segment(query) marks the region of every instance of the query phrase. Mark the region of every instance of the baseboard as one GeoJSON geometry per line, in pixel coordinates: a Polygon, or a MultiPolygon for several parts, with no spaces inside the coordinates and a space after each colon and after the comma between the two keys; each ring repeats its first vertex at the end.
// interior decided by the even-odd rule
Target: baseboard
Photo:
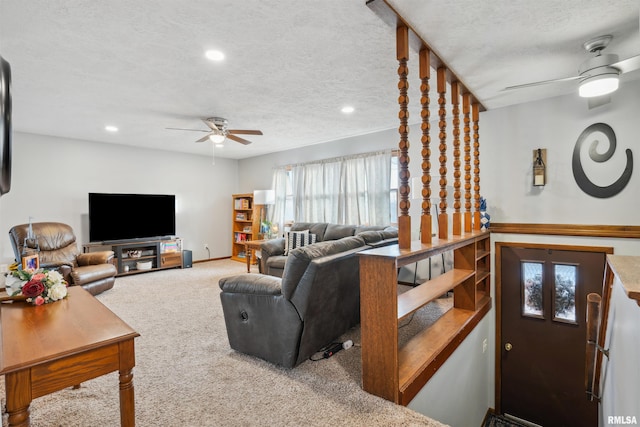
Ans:
{"type": "Polygon", "coordinates": [[[214,258],[204,259],[193,261],[194,264],[199,263],[207,262],[212,261],[222,260],[231,258],[231,256],[228,256],[224,257],[220,257],[214,258]]]}

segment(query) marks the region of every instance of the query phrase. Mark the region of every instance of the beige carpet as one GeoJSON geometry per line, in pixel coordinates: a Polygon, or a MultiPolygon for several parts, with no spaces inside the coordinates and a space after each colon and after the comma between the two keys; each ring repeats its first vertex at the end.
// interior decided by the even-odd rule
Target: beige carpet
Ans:
{"type": "MultiPolygon", "coordinates": [[[[175,269],[118,278],[113,289],[97,298],[141,334],[136,340],[136,365],[134,372],[137,426],[324,426],[328,425],[379,426],[441,426],[441,424],[413,411],[368,394],[361,389],[359,327],[348,332],[341,340],[352,339],[357,346],[337,353],[334,357],[317,362],[307,361],[295,369],[287,370],[231,350],[228,343],[219,297],[218,278],[246,271],[245,264],[227,260],[197,263],[190,269],[175,269]]],[[[84,383],[79,390],[68,389],[34,400],[31,406],[32,426],[104,426],[119,426],[118,374],[113,373],[84,383]]],[[[442,310],[436,302],[436,307],[419,314],[401,330],[405,336],[442,310]]],[[[3,377],[0,384],[3,409],[5,401],[3,377]]],[[[4,413],[2,425],[7,426],[7,417],[4,413]]]]}

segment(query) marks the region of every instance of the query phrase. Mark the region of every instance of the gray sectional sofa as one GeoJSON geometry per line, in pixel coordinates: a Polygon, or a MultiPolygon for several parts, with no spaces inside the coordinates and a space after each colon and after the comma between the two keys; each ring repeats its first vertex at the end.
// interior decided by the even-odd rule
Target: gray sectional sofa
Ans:
{"type": "MultiPolygon", "coordinates": [[[[230,346],[237,351],[264,359],[275,364],[290,368],[298,365],[351,328],[360,322],[359,264],[357,253],[371,247],[397,243],[397,230],[380,227],[376,230],[347,226],[304,224],[310,232],[322,230],[323,241],[293,249],[286,258],[281,277],[271,275],[248,273],[221,279],[219,284],[222,291],[220,295],[230,346]],[[348,233],[345,237],[330,239],[326,237],[337,236],[340,232],[348,233]]],[[[268,257],[281,256],[270,253],[268,257]]]]}
{"type": "MultiPolygon", "coordinates": [[[[363,237],[368,238],[367,245],[371,246],[391,244],[397,242],[397,229],[392,227],[378,226],[364,226],[342,225],[327,223],[315,223],[300,222],[292,224],[291,231],[297,231],[310,230],[308,232],[316,235],[317,242],[335,240],[364,233],[363,237]],[[375,231],[381,233],[366,233],[371,231],[375,231]]],[[[267,241],[261,245],[260,272],[277,277],[282,277],[287,257],[285,254],[285,238],[280,238],[267,241]]]]}

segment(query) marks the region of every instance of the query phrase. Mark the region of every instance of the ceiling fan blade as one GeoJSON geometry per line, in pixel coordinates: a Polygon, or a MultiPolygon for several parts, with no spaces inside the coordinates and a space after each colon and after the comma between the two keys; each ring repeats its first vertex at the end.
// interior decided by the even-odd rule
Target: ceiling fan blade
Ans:
{"type": "Polygon", "coordinates": [[[640,55],[638,55],[618,62],[611,65],[611,67],[618,69],[623,73],[634,71],[640,69],[640,55]]]}
{"type": "Polygon", "coordinates": [[[235,141],[245,145],[251,144],[252,142],[242,138],[236,136],[231,134],[227,134],[227,138],[235,141]]]}
{"type": "Polygon", "coordinates": [[[169,130],[173,130],[190,131],[207,132],[211,132],[207,130],[193,129],[177,128],[169,127],[165,128],[165,129],[169,130]]]}
{"type": "Polygon", "coordinates": [[[562,82],[576,80],[580,78],[580,76],[569,77],[565,78],[548,80],[529,83],[524,84],[505,87],[503,91],[537,86],[541,85],[557,83],[562,82]]]}
{"type": "Polygon", "coordinates": [[[203,142],[208,140],[210,135],[212,134],[209,134],[196,141],[197,142],[203,142]]]}
{"type": "Polygon", "coordinates": [[[202,119],[203,122],[212,130],[218,131],[220,130],[217,126],[213,121],[210,121],[206,119],[202,119]]]}
{"type": "Polygon", "coordinates": [[[230,134],[244,134],[259,135],[263,135],[262,131],[258,130],[240,130],[235,129],[231,130],[226,131],[230,134]]]}

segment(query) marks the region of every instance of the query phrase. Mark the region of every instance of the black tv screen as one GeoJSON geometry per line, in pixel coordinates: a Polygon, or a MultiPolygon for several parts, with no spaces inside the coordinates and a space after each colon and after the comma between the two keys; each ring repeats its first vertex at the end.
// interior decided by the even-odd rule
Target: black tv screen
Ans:
{"type": "Polygon", "coordinates": [[[175,235],[175,195],[140,194],[89,193],[89,238],[91,242],[105,242],[151,238],[163,238],[175,235]]]}
{"type": "Polygon", "coordinates": [[[12,127],[11,121],[12,113],[11,84],[11,69],[9,63],[0,56],[0,195],[8,193],[11,186],[11,149],[12,127]]]}

